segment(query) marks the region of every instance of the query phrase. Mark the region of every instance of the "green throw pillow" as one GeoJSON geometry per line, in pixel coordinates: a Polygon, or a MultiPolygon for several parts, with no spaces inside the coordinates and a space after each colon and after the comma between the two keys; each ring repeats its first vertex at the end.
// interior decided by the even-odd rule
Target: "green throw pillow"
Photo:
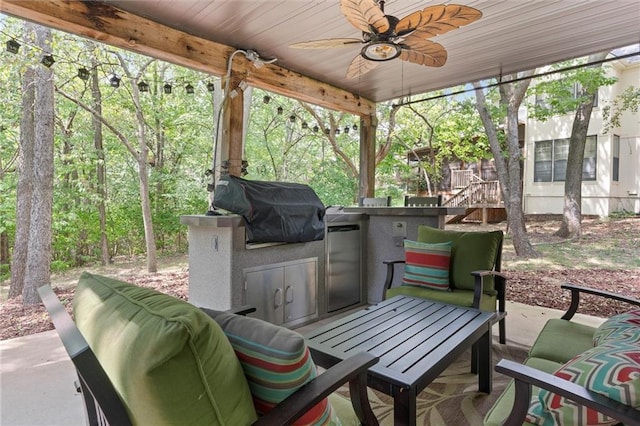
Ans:
{"type": "Polygon", "coordinates": [[[449,273],[451,246],[451,241],[433,244],[417,242],[409,240],[404,240],[405,256],[405,264],[402,284],[427,288],[445,291],[449,290],[449,273]]]}
{"type": "MultiPolygon", "coordinates": [[[[205,309],[208,314],[218,322],[229,339],[243,368],[252,393],[255,407],[259,414],[265,414],[305,384],[317,376],[317,370],[303,336],[296,332],[258,319],[205,309]]],[[[294,425],[339,425],[340,422],[327,398],[304,414],[294,425]]]]}
{"type": "MultiPolygon", "coordinates": [[[[471,271],[484,270],[493,270],[500,250],[503,238],[503,231],[477,232],[467,232],[444,230],[422,225],[418,227],[418,241],[426,243],[442,243],[451,241],[452,245],[451,250],[450,279],[452,288],[474,291],[475,284],[471,271]]],[[[484,292],[491,295],[496,294],[492,277],[485,277],[484,292]]]]}
{"type": "Polygon", "coordinates": [[[76,323],[108,375],[124,403],[134,424],[161,425],[248,425],[257,419],[250,392],[241,366],[228,340],[218,324],[193,305],[162,293],[109,278],[85,273],[80,278],[73,302],[76,323]]]}

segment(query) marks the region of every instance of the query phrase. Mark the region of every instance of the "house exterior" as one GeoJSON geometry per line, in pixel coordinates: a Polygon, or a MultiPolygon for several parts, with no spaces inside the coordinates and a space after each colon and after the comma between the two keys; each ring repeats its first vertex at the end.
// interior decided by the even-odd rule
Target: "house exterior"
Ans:
{"type": "MultiPolygon", "coordinates": [[[[640,87],[640,62],[615,61],[609,66],[611,74],[619,79],[614,85],[600,88],[597,103],[593,110],[588,131],[583,172],[582,195],[582,215],[608,216],[612,213],[625,211],[640,214],[640,114],[627,111],[621,117],[620,126],[604,134],[603,108],[630,86],[640,87]]],[[[524,113],[524,169],[523,206],[526,214],[561,214],[563,210],[564,192],[564,170],[574,116],[570,114],[555,117],[545,122],[534,120],[524,113]]]]}

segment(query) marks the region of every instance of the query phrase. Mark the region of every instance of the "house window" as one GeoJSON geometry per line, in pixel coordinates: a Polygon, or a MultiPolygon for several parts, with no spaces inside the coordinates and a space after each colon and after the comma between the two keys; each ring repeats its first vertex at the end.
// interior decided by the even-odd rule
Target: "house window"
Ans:
{"type": "MultiPolygon", "coordinates": [[[[580,97],[584,94],[584,90],[581,84],[576,82],[574,85],[573,90],[573,97],[574,99],[578,99],[580,97]]],[[[598,105],[598,91],[596,88],[596,92],[594,98],[593,107],[597,107],[598,105]]]]}
{"type": "Polygon", "coordinates": [[[535,143],[534,156],[534,182],[552,182],[552,153],[553,141],[541,141],[535,143]]]}
{"type": "Polygon", "coordinates": [[[620,137],[617,135],[613,135],[613,146],[612,155],[613,159],[612,170],[612,180],[617,182],[619,179],[619,163],[620,141],[620,137]]]}
{"type": "MultiPolygon", "coordinates": [[[[541,141],[535,142],[534,153],[534,182],[554,182],[565,181],[569,147],[569,139],[557,139],[555,140],[541,141]]],[[[597,157],[596,146],[597,136],[588,136],[586,140],[583,164],[582,180],[596,180],[596,161],[597,157]]]]}

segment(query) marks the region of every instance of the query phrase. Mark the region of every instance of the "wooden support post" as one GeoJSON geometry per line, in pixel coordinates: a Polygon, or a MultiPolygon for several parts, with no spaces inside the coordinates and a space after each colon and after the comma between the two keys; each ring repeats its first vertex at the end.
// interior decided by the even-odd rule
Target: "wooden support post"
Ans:
{"type": "Polygon", "coordinates": [[[377,120],[375,114],[368,116],[361,116],[360,125],[360,151],[359,190],[358,199],[365,197],[374,197],[375,189],[375,147],[377,120]]]}
{"type": "Polygon", "coordinates": [[[226,171],[231,175],[236,176],[241,176],[242,166],[243,148],[243,113],[244,109],[243,92],[238,86],[242,79],[232,74],[229,86],[229,91],[233,93],[234,89],[236,93],[234,96],[228,95],[224,103],[223,110],[223,130],[221,144],[221,160],[220,164],[225,164],[229,167],[226,171]]]}

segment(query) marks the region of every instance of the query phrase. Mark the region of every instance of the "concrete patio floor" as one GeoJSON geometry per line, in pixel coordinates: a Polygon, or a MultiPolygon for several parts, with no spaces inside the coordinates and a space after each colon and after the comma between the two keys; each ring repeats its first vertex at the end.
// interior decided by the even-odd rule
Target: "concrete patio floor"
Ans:
{"type": "MultiPolygon", "coordinates": [[[[77,379],[73,366],[54,330],[33,335],[0,342],[0,426],[78,426],[87,425],[82,396],[75,391],[74,383],[77,379]]],[[[547,319],[560,317],[563,312],[555,310],[507,302],[507,340],[517,345],[530,346],[547,319]]],[[[577,315],[576,320],[596,326],[604,319],[581,315],[577,315]]],[[[303,333],[324,322],[336,319],[332,318],[297,329],[303,333]]],[[[493,332],[497,333],[497,325],[493,332]]]]}

